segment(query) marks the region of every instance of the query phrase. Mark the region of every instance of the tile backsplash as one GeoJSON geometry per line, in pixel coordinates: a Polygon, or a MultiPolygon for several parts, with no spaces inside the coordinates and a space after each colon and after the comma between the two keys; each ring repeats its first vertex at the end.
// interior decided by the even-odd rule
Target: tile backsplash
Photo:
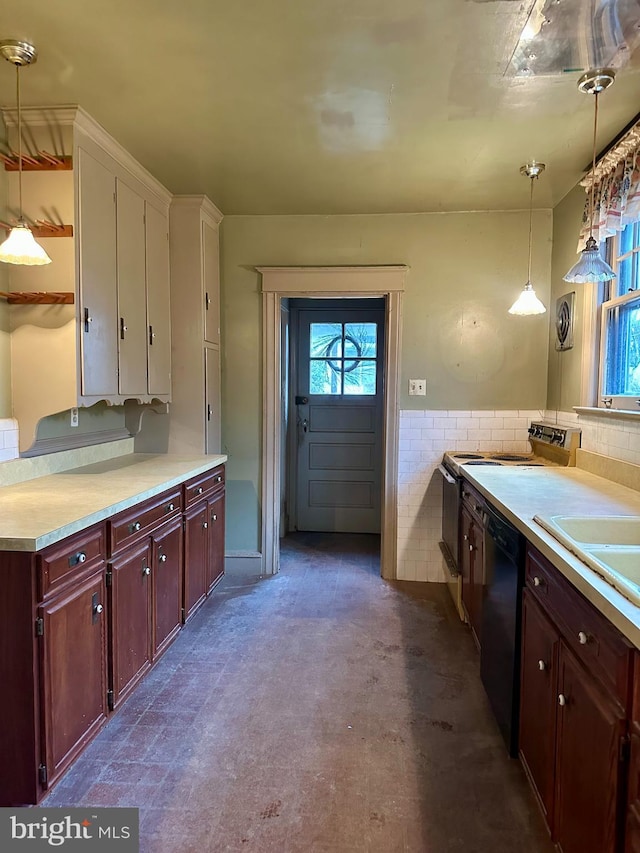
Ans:
{"type": "Polygon", "coordinates": [[[445,567],[438,543],[441,537],[442,477],[435,472],[446,450],[466,451],[483,450],[511,452],[523,452],[531,450],[527,438],[527,429],[531,420],[540,420],[544,413],[539,410],[425,411],[405,410],[400,412],[398,475],[398,550],[397,577],[402,580],[425,581],[445,581],[445,567]]]}
{"type": "Polygon", "coordinates": [[[0,419],[0,463],[18,458],[19,453],[18,444],[18,424],[16,420],[11,418],[0,419]]]}
{"type": "Polygon", "coordinates": [[[624,461],[640,465],[640,417],[621,417],[614,415],[601,414],[590,416],[586,414],[578,414],[574,412],[564,412],[546,411],[545,420],[565,426],[577,426],[582,430],[581,441],[581,447],[587,450],[624,461]]]}

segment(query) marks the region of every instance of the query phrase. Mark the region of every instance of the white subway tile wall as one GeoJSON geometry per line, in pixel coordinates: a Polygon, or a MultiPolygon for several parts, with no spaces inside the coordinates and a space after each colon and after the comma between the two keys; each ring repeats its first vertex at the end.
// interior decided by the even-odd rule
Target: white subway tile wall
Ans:
{"type": "Polygon", "coordinates": [[[640,464],[640,418],[619,418],[613,416],[609,418],[605,415],[592,416],[570,412],[562,412],[548,411],[544,413],[546,420],[566,426],[577,426],[582,430],[581,441],[581,447],[593,452],[636,464],[640,464]]]}
{"type": "Polygon", "coordinates": [[[420,411],[406,410],[400,412],[398,476],[398,552],[397,577],[402,580],[443,582],[445,578],[445,565],[438,544],[441,538],[442,478],[436,471],[445,450],[522,452],[530,451],[526,430],[532,420],[540,420],[544,414],[540,410],[476,411],[420,411]]]}
{"type": "Polygon", "coordinates": [[[19,454],[18,445],[18,424],[16,420],[11,418],[0,419],[0,462],[12,460],[17,458],[19,454]]]}

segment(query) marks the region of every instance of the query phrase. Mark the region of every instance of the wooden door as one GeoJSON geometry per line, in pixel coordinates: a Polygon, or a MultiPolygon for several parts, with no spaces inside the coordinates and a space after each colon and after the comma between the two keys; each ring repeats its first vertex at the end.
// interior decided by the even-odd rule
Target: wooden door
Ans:
{"type": "Polygon", "coordinates": [[[225,529],[225,493],[221,492],[208,501],[209,524],[208,537],[208,544],[209,552],[207,564],[207,589],[209,592],[222,577],[224,573],[224,551],[225,529]]]}
{"type": "Polygon", "coordinates": [[[212,343],[220,343],[220,301],[219,240],[218,230],[204,221],[201,224],[202,230],[203,270],[205,313],[205,341],[212,343]]]}
{"type": "Polygon", "coordinates": [[[220,381],[220,354],[217,348],[206,346],[205,351],[206,416],[205,453],[221,453],[221,404],[220,381]]]}
{"type": "Polygon", "coordinates": [[[152,621],[153,641],[152,652],[154,657],[161,653],[179,631],[182,621],[183,571],[182,520],[178,517],[174,522],[166,525],[152,537],[152,571],[153,617],[152,621]]]}
{"type": "Polygon", "coordinates": [[[205,501],[188,510],[185,516],[184,600],[185,619],[188,619],[205,597],[207,589],[206,582],[206,566],[208,558],[208,530],[209,524],[208,507],[205,501]]]}
{"type": "Polygon", "coordinates": [[[617,848],[618,813],[621,790],[621,747],[626,727],[625,716],[614,699],[608,695],[580,664],[574,655],[561,640],[559,653],[554,836],[563,853],[613,853],[617,848]]]}
{"type": "Polygon", "coordinates": [[[80,299],[81,391],[86,396],[116,395],[118,391],[118,365],[117,332],[118,323],[116,277],[116,223],[115,178],[111,172],[80,147],[78,154],[78,193],[79,197],[78,222],[80,299]]]}
{"type": "Polygon", "coordinates": [[[553,833],[553,817],[557,694],[557,661],[559,642],[557,631],[545,616],[526,588],[523,593],[521,691],[519,742],[520,757],[536,792],[550,829],[553,833]]]}
{"type": "Polygon", "coordinates": [[[105,574],[103,566],[99,572],[72,586],[64,593],[44,603],[39,609],[39,615],[43,620],[43,632],[40,643],[42,706],[44,715],[44,760],[47,770],[47,785],[51,784],[71,762],[100,727],[107,715],[107,658],[105,574]]]}
{"type": "Polygon", "coordinates": [[[472,516],[463,504],[460,511],[460,536],[459,549],[460,571],[462,579],[462,601],[469,623],[471,623],[473,607],[472,582],[472,551],[470,550],[471,538],[471,529],[473,522],[472,516]]]}
{"type": "Polygon", "coordinates": [[[384,332],[384,306],[377,300],[350,301],[328,304],[325,300],[305,301],[297,303],[295,392],[297,433],[296,492],[296,529],[310,531],[380,533],[381,499],[384,332]]]}
{"type": "Polygon", "coordinates": [[[139,544],[130,548],[111,562],[110,608],[112,624],[111,647],[111,680],[114,708],[125,697],[150,667],[151,663],[151,553],[149,541],[145,540],[139,544]]]}
{"type": "Polygon", "coordinates": [[[145,289],[145,201],[127,185],[118,179],[116,183],[117,203],[117,273],[118,317],[119,391],[124,396],[141,397],[147,394],[146,300],[145,289]]]}
{"type": "Polygon", "coordinates": [[[170,292],[169,267],[168,216],[148,203],[145,209],[147,312],[148,374],[148,391],[150,395],[165,396],[170,395],[171,389],[170,292]]]}

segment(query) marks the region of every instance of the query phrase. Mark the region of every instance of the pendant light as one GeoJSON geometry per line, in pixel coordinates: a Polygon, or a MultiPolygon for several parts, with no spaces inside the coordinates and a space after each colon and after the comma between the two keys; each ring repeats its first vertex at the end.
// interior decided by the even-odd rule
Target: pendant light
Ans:
{"type": "Polygon", "coordinates": [[[509,308],[509,313],[521,316],[543,314],[546,310],[545,306],[536,295],[531,283],[532,245],[533,183],[545,169],[545,164],[533,161],[520,167],[520,173],[530,179],[529,233],[528,268],[528,274],[527,281],[523,290],[514,304],[509,308]]]}
{"type": "Polygon", "coordinates": [[[578,87],[581,92],[594,95],[595,100],[591,183],[588,207],[589,227],[589,236],[578,260],[563,278],[569,283],[581,283],[607,281],[615,278],[615,273],[606,261],[601,257],[597,243],[593,236],[594,198],[596,158],[596,146],[598,111],[598,95],[614,83],[615,77],[615,71],[609,67],[587,71],[578,81],[578,87]]]}
{"type": "Polygon", "coordinates": [[[37,52],[34,46],[26,42],[11,40],[0,41],[0,55],[16,67],[17,109],[18,155],[19,218],[16,226],[11,229],[7,238],[0,246],[0,261],[20,265],[43,265],[52,262],[45,251],[36,241],[31,230],[27,224],[23,214],[22,187],[22,137],[20,83],[20,68],[35,62],[37,58],[37,52]]]}

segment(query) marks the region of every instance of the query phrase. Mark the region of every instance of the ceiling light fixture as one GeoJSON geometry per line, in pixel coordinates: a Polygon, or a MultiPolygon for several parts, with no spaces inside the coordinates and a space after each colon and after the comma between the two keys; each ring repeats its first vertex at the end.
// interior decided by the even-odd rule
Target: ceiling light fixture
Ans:
{"type": "Polygon", "coordinates": [[[514,304],[509,308],[509,313],[521,316],[543,314],[546,310],[545,306],[536,295],[531,283],[532,245],[533,183],[545,169],[545,164],[533,161],[524,165],[520,169],[520,173],[530,179],[529,234],[528,267],[528,274],[527,281],[523,290],[514,304]]]}
{"type": "Polygon", "coordinates": [[[592,164],[590,193],[588,205],[589,236],[578,260],[563,278],[569,283],[583,283],[605,281],[615,278],[615,273],[608,263],[601,257],[598,245],[593,236],[595,173],[596,163],[596,147],[598,112],[598,95],[614,83],[615,77],[615,70],[608,68],[601,68],[585,72],[578,81],[578,87],[581,92],[594,95],[595,99],[592,164]]]}
{"type": "Polygon", "coordinates": [[[20,68],[35,62],[37,58],[37,52],[34,46],[26,42],[14,40],[5,40],[0,43],[0,55],[16,67],[17,109],[18,153],[19,218],[16,225],[11,229],[7,238],[0,246],[0,261],[14,264],[27,265],[43,265],[52,262],[45,251],[36,241],[30,228],[27,224],[23,214],[22,187],[22,137],[20,83],[20,68]]]}

